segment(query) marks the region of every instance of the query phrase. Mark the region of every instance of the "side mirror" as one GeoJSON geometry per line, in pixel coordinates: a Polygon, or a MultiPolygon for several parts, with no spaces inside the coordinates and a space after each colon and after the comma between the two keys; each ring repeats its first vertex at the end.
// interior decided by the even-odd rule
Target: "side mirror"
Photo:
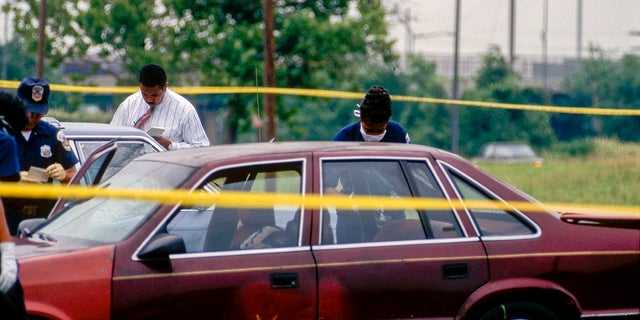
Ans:
{"type": "Polygon", "coordinates": [[[30,219],[24,220],[20,222],[18,227],[17,236],[22,238],[30,236],[31,234],[45,222],[46,222],[46,218],[32,218],[34,219],[30,219]]]}
{"type": "Polygon", "coordinates": [[[186,247],[183,238],[177,235],[165,233],[161,233],[154,236],[141,250],[138,255],[139,258],[145,260],[150,259],[154,260],[161,259],[168,259],[169,255],[172,254],[186,253],[186,247]]]}

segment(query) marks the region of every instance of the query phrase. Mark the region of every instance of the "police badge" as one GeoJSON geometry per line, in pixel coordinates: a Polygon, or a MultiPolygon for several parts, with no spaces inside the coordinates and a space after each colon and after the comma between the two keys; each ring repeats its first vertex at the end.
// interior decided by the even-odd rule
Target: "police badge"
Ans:
{"type": "Polygon", "coordinates": [[[47,145],[42,145],[40,148],[40,153],[41,157],[45,158],[49,158],[53,155],[52,154],[51,146],[47,145]]]}
{"type": "Polygon", "coordinates": [[[44,91],[45,91],[44,87],[39,85],[33,86],[32,93],[31,97],[33,101],[38,102],[42,100],[44,95],[44,91]]]}

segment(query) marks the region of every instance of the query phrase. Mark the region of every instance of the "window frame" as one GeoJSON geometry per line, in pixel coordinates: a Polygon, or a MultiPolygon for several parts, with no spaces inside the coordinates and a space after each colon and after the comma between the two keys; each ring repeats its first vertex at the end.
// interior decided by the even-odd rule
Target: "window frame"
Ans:
{"type": "MultiPolygon", "coordinates": [[[[434,187],[438,188],[441,194],[442,199],[452,203],[449,195],[434,167],[432,163],[428,158],[416,157],[401,157],[395,156],[391,157],[377,156],[341,157],[329,156],[329,157],[319,157],[319,191],[320,195],[324,195],[325,180],[325,166],[327,162],[371,161],[388,161],[398,163],[401,169],[403,178],[408,187],[412,197],[419,197],[416,190],[417,186],[414,177],[410,177],[407,164],[410,163],[416,163],[425,164],[425,168],[431,175],[436,185],[434,187]]],[[[322,243],[323,228],[325,224],[322,220],[325,218],[320,216],[320,231],[318,235],[317,243],[323,247],[336,246],[363,246],[396,244],[399,242],[414,241],[418,241],[422,242],[427,241],[442,242],[459,241],[467,238],[468,236],[463,223],[452,204],[450,212],[457,226],[457,237],[433,237],[434,233],[428,231],[430,228],[428,211],[421,209],[415,210],[418,212],[420,223],[425,233],[425,238],[418,240],[403,240],[378,242],[374,241],[369,241],[350,243],[336,243],[334,231],[334,244],[322,243]]],[[[334,214],[330,217],[333,219],[338,216],[334,214]]],[[[336,225],[331,225],[334,229],[336,225]]]]}
{"type": "Polygon", "coordinates": [[[454,166],[439,159],[437,162],[449,183],[458,200],[461,204],[475,232],[481,240],[485,241],[500,240],[508,240],[531,239],[537,238],[541,236],[541,228],[532,219],[505,200],[476,180],[454,166]],[[456,184],[452,179],[452,175],[454,175],[487,197],[491,198],[492,201],[498,201],[511,209],[504,211],[514,217],[523,224],[528,224],[529,229],[533,231],[531,234],[523,235],[482,235],[482,232],[471,209],[467,205],[456,184]]]}

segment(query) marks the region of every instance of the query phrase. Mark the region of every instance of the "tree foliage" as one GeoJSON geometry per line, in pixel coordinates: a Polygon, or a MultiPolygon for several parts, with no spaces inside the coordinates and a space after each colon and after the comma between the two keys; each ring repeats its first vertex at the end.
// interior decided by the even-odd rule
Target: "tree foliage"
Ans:
{"type": "MultiPolygon", "coordinates": [[[[640,57],[636,55],[626,54],[619,61],[610,58],[604,49],[591,46],[589,57],[583,61],[581,70],[567,77],[564,85],[568,94],[565,100],[573,103],[578,106],[587,106],[618,109],[637,109],[640,104],[640,57]]],[[[600,116],[584,118],[578,125],[586,128],[591,135],[600,135],[617,138],[623,141],[640,141],[640,117],[624,116],[600,116]]],[[[583,138],[578,135],[568,138],[583,138]]]]}
{"type": "MultiPolygon", "coordinates": [[[[138,69],[146,63],[155,62],[167,67],[170,85],[237,86],[260,86],[262,75],[264,20],[261,2],[252,0],[161,0],[153,1],[109,0],[61,1],[47,4],[47,61],[53,68],[70,59],[90,61],[111,61],[123,66],[126,72],[114,74],[123,84],[134,85],[138,69]]],[[[326,88],[328,79],[340,78],[344,82],[355,81],[354,66],[366,61],[392,62],[395,58],[387,37],[385,14],[380,0],[323,0],[317,1],[275,0],[276,85],[283,87],[326,88]]],[[[232,129],[229,140],[233,142],[237,133],[251,130],[250,114],[258,102],[256,96],[228,96],[225,102],[230,108],[226,126],[232,129]]],[[[16,9],[16,32],[31,53],[35,53],[38,21],[38,0],[25,0],[24,10],[16,9]]],[[[292,108],[277,106],[277,115],[282,124],[286,124],[303,106],[292,108]]],[[[107,73],[115,70],[102,65],[107,73]]]]}
{"type": "MultiPolygon", "coordinates": [[[[370,61],[358,65],[355,82],[343,82],[341,78],[332,79],[332,86],[338,90],[362,92],[362,97],[372,85],[380,85],[388,89],[392,97],[392,119],[402,124],[410,134],[412,143],[430,145],[445,148],[449,147],[450,134],[447,109],[444,105],[399,101],[393,96],[412,96],[436,98],[446,98],[446,94],[441,81],[436,73],[436,66],[434,62],[426,60],[419,56],[411,56],[408,60],[408,65],[407,69],[401,69],[394,63],[387,64],[376,61],[370,61]]],[[[295,139],[310,140],[330,140],[339,129],[357,120],[352,112],[359,100],[325,99],[306,100],[305,108],[308,112],[298,114],[295,118],[299,129],[294,135],[295,139]]]]}
{"type": "MultiPolygon", "coordinates": [[[[526,142],[537,148],[545,148],[550,146],[555,139],[550,124],[550,117],[547,113],[528,111],[503,109],[461,108],[460,113],[460,147],[461,153],[469,155],[477,154],[485,143],[496,141],[513,141],[526,142]]],[[[498,47],[492,46],[484,57],[482,65],[475,80],[476,86],[464,92],[463,100],[491,101],[504,103],[523,104],[548,104],[547,94],[543,89],[522,87],[517,83],[517,75],[510,67],[498,47]]]]}

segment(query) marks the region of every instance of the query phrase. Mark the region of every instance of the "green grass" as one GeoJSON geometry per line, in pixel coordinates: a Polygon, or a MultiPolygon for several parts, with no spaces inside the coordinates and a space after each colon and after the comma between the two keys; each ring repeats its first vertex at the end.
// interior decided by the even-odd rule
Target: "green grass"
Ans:
{"type": "Polygon", "coordinates": [[[608,205],[635,206],[640,207],[640,144],[622,143],[616,140],[594,139],[593,148],[585,155],[579,156],[556,152],[543,154],[545,161],[541,167],[537,167],[532,164],[506,164],[486,163],[478,164],[479,167],[545,203],[560,203],[608,205]]]}

